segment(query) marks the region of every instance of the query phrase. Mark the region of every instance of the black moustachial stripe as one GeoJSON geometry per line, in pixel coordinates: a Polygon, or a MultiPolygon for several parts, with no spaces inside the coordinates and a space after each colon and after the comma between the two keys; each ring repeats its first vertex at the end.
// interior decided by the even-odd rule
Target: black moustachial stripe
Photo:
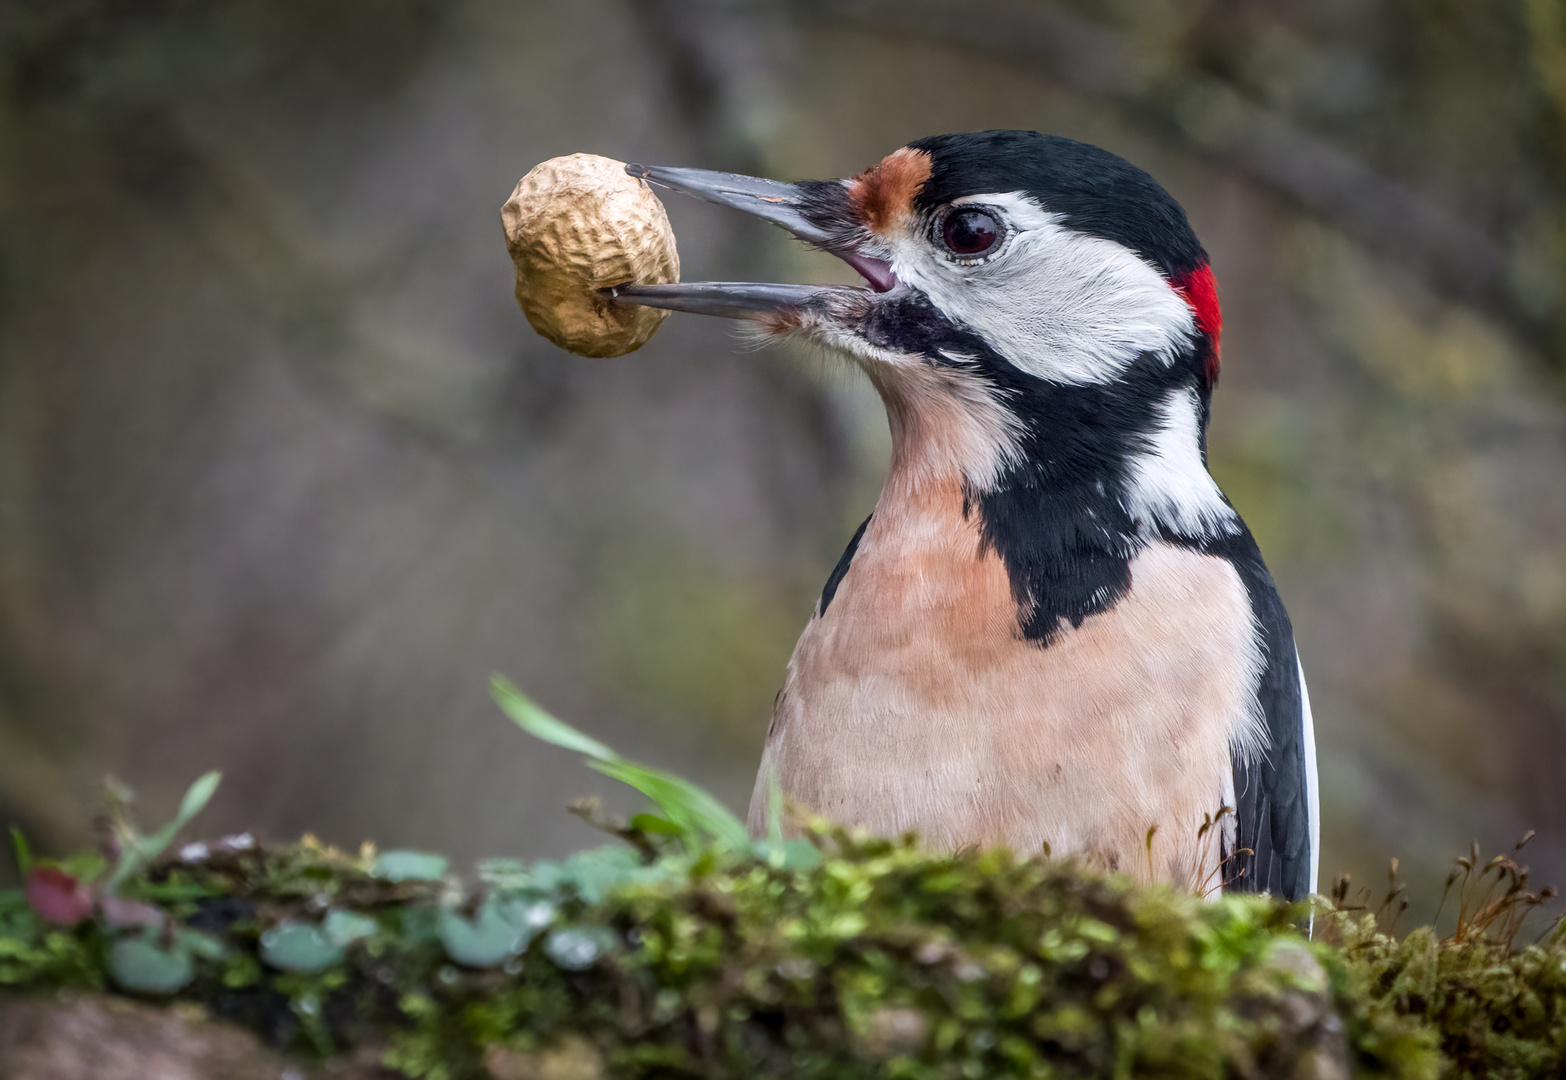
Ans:
{"type": "Polygon", "coordinates": [[[1020,371],[973,333],[954,325],[918,293],[873,308],[859,332],[876,346],[925,356],[931,363],[967,370],[986,381],[1007,407],[1023,421],[1022,454],[990,487],[966,493],[966,510],[978,514],[984,543],[1001,557],[1008,571],[1024,637],[1045,646],[1064,629],[1112,607],[1130,588],[1130,562],[1147,540],[1127,510],[1130,460],[1148,447],[1159,420],[1159,407],[1172,389],[1195,384],[1192,366],[1182,362],[1171,364],[1149,354],[1138,358],[1111,384],[1073,385],[1046,382],[1020,371]]]}
{"type": "Polygon", "coordinates": [[[836,594],[838,588],[849,568],[871,518],[867,517],[856,530],[826,582],[821,593],[818,615],[824,615],[836,594]]]}

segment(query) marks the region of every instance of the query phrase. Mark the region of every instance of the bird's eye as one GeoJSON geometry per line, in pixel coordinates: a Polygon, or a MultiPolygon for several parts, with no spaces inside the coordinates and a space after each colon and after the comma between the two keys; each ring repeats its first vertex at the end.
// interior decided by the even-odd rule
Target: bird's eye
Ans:
{"type": "Polygon", "coordinates": [[[962,256],[975,256],[985,253],[994,247],[1001,235],[1001,226],[991,214],[977,209],[959,210],[948,216],[942,225],[941,236],[945,245],[952,253],[962,256]]]}

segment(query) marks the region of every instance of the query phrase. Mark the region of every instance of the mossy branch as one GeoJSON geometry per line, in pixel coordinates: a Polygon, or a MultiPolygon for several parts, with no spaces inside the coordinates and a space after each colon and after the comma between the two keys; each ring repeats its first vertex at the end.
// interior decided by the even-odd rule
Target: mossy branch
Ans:
{"type": "MultiPolygon", "coordinates": [[[[1302,937],[1303,908],[1232,894],[1213,901],[1093,873],[1065,859],[1023,859],[1001,850],[933,854],[906,840],[870,839],[818,824],[793,850],[733,834],[729,813],[683,779],[645,786],[668,829],[636,830],[639,843],[586,851],[559,862],[486,861],[469,882],[450,875],[445,859],[416,853],[339,852],[310,841],[271,848],[244,837],[193,846],[119,876],[112,894],[30,854],[29,892],[0,894],[0,1028],[5,998],[100,990],[160,1003],[197,1002],[207,1015],[239,1024],[302,1061],[365,1053],[399,1075],[447,1080],[469,1077],[890,1077],[919,1080],[977,1077],[1392,1077],[1559,1075],[1566,1061],[1566,948],[1558,934],[1521,950],[1482,932],[1443,941],[1427,928],[1398,941],[1380,932],[1374,913],[1316,908],[1317,942],[1302,937]]],[[[500,686],[498,697],[522,726],[642,781],[649,774],[500,686]]]]}

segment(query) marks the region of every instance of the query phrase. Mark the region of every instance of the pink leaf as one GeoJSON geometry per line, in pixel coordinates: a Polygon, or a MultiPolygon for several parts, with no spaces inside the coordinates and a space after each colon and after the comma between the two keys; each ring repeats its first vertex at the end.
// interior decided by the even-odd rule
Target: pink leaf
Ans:
{"type": "Polygon", "coordinates": [[[144,902],[109,896],[101,901],[100,908],[104,921],[114,927],[122,929],[149,927],[163,927],[166,920],[162,910],[144,902]]]}
{"type": "Polygon", "coordinates": [[[48,921],[64,925],[73,925],[80,922],[91,914],[93,903],[91,891],[73,876],[53,867],[37,867],[30,871],[26,880],[25,893],[28,903],[38,915],[48,921]]]}

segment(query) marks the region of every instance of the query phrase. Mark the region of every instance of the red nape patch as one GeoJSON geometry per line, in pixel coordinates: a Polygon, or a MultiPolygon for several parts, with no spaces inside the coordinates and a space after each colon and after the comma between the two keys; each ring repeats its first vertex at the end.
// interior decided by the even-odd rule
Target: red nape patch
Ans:
{"type": "Polygon", "coordinates": [[[1193,311],[1198,327],[1210,340],[1210,351],[1207,357],[1207,376],[1209,384],[1216,383],[1220,364],[1220,342],[1222,326],[1222,315],[1217,293],[1217,282],[1209,264],[1203,264],[1195,270],[1174,281],[1173,286],[1193,311]]]}

